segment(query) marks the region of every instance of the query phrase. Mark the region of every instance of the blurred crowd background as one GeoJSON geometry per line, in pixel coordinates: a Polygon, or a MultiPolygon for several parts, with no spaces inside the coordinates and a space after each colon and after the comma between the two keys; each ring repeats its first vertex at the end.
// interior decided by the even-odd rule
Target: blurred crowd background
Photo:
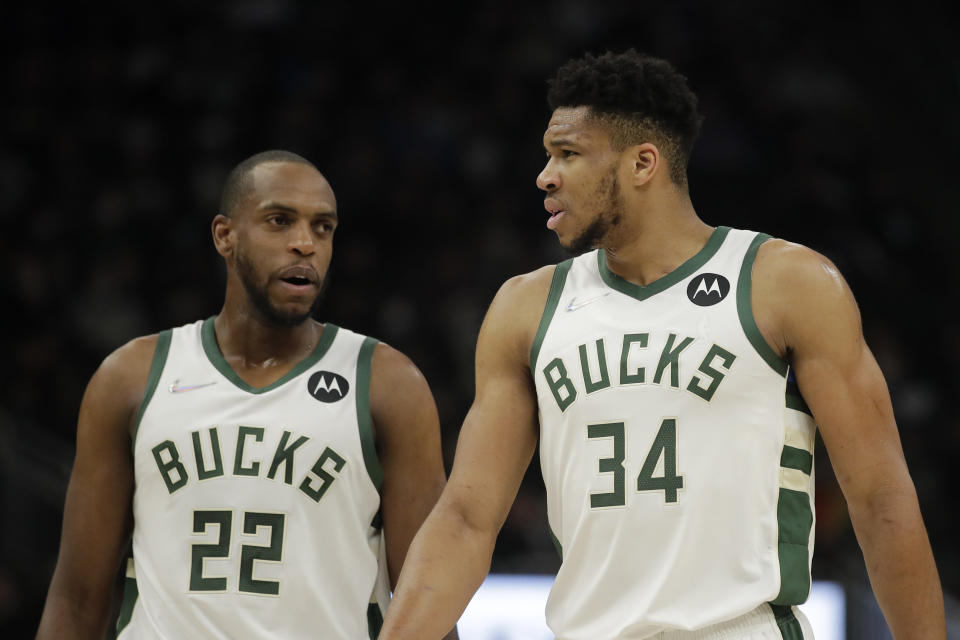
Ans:
{"type": "MultiPolygon", "coordinates": [[[[0,90],[0,292],[4,301],[0,383],[0,636],[32,638],[56,558],[65,488],[72,462],[77,410],[86,382],[104,357],[127,340],[218,313],[223,293],[223,270],[208,232],[222,181],[232,165],[256,151],[284,147],[315,161],[336,190],[340,212],[330,289],[318,317],[380,338],[408,354],[426,374],[440,408],[448,469],[461,421],[472,399],[474,340],[487,305],[505,278],[566,258],[555,243],[534,180],[544,161],[541,134],[549,117],[544,83],[569,56],[631,47],[670,59],[690,80],[706,120],[690,166],[691,199],[705,222],[760,230],[813,247],[839,264],[861,305],[865,332],[890,385],[898,423],[945,589],[960,594],[960,538],[956,530],[957,486],[949,471],[960,457],[959,334],[954,312],[960,276],[956,252],[960,214],[960,51],[956,8],[930,3],[801,3],[674,1],[660,3],[584,0],[521,3],[483,0],[418,7],[278,0],[137,3],[109,6],[41,1],[5,5],[0,23],[3,86],[0,90]]],[[[843,582],[852,598],[869,600],[863,563],[823,447],[817,459],[817,546],[813,577],[843,582]]],[[[547,532],[541,480],[535,459],[498,542],[493,571],[551,573],[559,564],[547,532]]]]}

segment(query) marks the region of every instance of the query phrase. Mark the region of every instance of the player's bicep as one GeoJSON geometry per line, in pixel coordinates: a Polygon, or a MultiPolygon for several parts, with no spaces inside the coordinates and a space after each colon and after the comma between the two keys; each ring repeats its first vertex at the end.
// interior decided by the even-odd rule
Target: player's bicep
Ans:
{"type": "Polygon", "coordinates": [[[505,286],[494,301],[485,319],[478,338],[476,361],[476,396],[460,432],[453,469],[445,496],[471,526],[494,532],[499,530],[512,504],[535,449],[538,432],[535,394],[528,364],[531,325],[535,326],[537,315],[527,312],[531,307],[538,312],[542,305],[538,299],[534,305],[529,304],[530,295],[521,288],[505,286]]]}
{"type": "Polygon", "coordinates": [[[380,344],[375,348],[371,386],[371,408],[377,440],[378,454],[383,472],[381,495],[389,571],[392,585],[396,581],[410,542],[436,502],[444,486],[445,476],[442,459],[439,418],[434,400],[424,376],[406,356],[386,345],[380,344]]]}
{"type": "Polygon", "coordinates": [[[848,500],[862,497],[888,482],[900,482],[906,469],[887,387],[879,367],[864,340],[858,307],[849,288],[832,263],[811,252],[801,258],[793,270],[793,277],[803,279],[789,284],[795,302],[784,321],[794,369],[800,390],[810,408],[819,427],[839,481],[848,500]]]}
{"type": "Polygon", "coordinates": [[[534,452],[537,439],[536,422],[529,409],[533,399],[506,382],[492,383],[489,388],[490,395],[485,401],[478,398],[471,408],[464,422],[458,441],[455,460],[447,495],[471,527],[494,532],[499,531],[509,511],[534,452]],[[493,399],[499,391],[499,399],[493,399]]]}
{"type": "Polygon", "coordinates": [[[133,462],[129,427],[132,414],[144,387],[152,346],[140,344],[117,352],[105,361],[91,379],[82,401],[78,420],[76,453],[65,504],[60,553],[51,591],[62,589],[75,597],[100,599],[106,597],[113,583],[118,565],[126,546],[132,524],[131,503],[133,488],[133,462]]]}
{"type": "Polygon", "coordinates": [[[888,390],[878,364],[862,338],[852,338],[853,345],[838,346],[838,350],[854,350],[844,357],[829,354],[829,346],[824,346],[825,353],[796,358],[796,373],[800,390],[811,409],[820,430],[838,480],[848,500],[863,497],[890,481],[895,481],[906,469],[888,390]]]}

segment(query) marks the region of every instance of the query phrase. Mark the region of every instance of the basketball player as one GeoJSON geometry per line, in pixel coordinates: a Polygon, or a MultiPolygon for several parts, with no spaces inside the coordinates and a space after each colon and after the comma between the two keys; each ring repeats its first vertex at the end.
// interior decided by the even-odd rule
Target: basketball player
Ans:
{"type": "Polygon", "coordinates": [[[129,342],[108,357],[92,377],[80,409],[76,459],[67,495],[60,553],[37,638],[103,638],[118,568],[122,560],[127,582],[117,626],[120,639],[374,638],[410,541],[445,484],[437,411],[424,377],[405,355],[378,341],[312,318],[328,272],[339,214],[330,184],[308,160],[289,152],[270,150],[239,163],[226,180],[220,212],[212,222],[213,243],[228,265],[224,306],[217,316],[129,342]],[[132,557],[125,558],[132,531],[132,557]]]}
{"type": "Polygon", "coordinates": [[[845,497],[877,598],[896,638],[945,638],[945,624],[941,588],[881,373],[864,340],[855,299],[832,263],[810,249],[754,232],[709,226],[696,215],[687,191],[686,164],[700,125],[695,96],[668,62],[630,52],[573,60],[562,67],[551,84],[549,99],[553,112],[543,139],[548,160],[536,183],[546,193],[547,227],[578,257],[507,281],[495,297],[477,339],[476,398],[463,426],[449,484],[414,541],[380,638],[434,640],[451,628],[487,572],[494,543],[539,439],[550,527],[561,550],[562,563],[546,607],[547,622],[559,640],[773,638],[811,638],[809,624],[796,607],[809,595],[813,540],[813,459],[815,424],[819,426],[845,497]]]}

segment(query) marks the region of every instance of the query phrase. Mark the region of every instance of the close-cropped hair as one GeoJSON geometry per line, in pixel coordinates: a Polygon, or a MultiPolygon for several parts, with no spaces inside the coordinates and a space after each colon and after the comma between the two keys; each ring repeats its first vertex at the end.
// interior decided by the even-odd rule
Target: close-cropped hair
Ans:
{"type": "Polygon", "coordinates": [[[262,164],[272,162],[287,162],[304,164],[316,169],[314,164],[298,154],[284,150],[267,150],[253,155],[240,162],[230,172],[225,180],[220,199],[219,213],[231,217],[236,207],[247,193],[251,186],[249,177],[252,170],[262,164]]]}
{"type": "Polygon", "coordinates": [[[607,52],[597,56],[588,53],[581,58],[570,60],[559,68],[554,78],[548,81],[548,103],[551,108],[589,106],[591,116],[596,118],[609,130],[612,146],[617,150],[646,142],[654,143],[666,158],[672,181],[679,186],[686,186],[686,169],[694,142],[698,136],[703,119],[697,109],[698,99],[688,86],[686,77],[679,73],[668,61],[631,50],[620,53],[607,52]]]}

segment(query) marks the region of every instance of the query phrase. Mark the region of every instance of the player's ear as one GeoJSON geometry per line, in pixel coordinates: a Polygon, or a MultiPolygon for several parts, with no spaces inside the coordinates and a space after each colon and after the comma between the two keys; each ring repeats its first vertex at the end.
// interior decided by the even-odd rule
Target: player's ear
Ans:
{"type": "Polygon", "coordinates": [[[644,143],[639,145],[635,145],[628,148],[627,159],[630,164],[630,174],[634,186],[641,186],[649,182],[660,168],[661,160],[661,155],[658,148],[653,143],[644,143]]]}
{"type": "Polygon", "coordinates": [[[217,214],[212,221],[211,228],[214,244],[218,253],[225,258],[229,257],[233,254],[235,243],[234,219],[222,214],[217,214]]]}

